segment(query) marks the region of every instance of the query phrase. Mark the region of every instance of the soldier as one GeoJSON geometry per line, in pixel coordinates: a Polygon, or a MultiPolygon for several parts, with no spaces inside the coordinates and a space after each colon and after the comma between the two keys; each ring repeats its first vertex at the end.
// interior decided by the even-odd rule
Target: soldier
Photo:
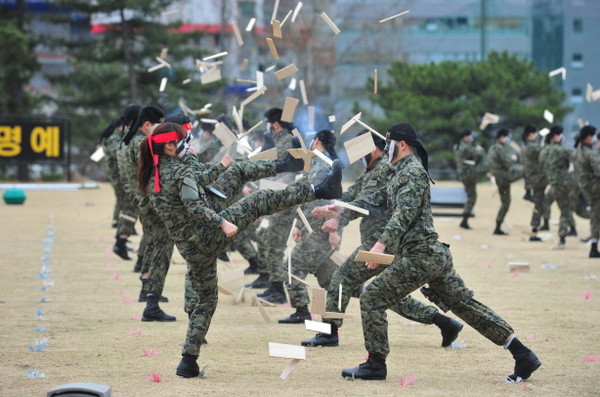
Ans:
{"type": "Polygon", "coordinates": [[[547,185],[547,179],[539,160],[539,156],[542,149],[537,139],[537,128],[532,125],[527,125],[524,129],[523,136],[524,146],[521,151],[521,156],[524,168],[524,177],[528,186],[530,186],[533,193],[532,197],[535,205],[532,213],[531,224],[532,235],[529,237],[529,241],[536,242],[542,241],[537,235],[541,223],[541,219],[546,210],[544,193],[547,185]]]}
{"type": "MultiPolygon", "coordinates": [[[[430,285],[425,290],[426,296],[444,310],[450,310],[495,344],[502,345],[511,352],[515,361],[514,373],[508,376],[508,380],[515,381],[528,378],[541,364],[536,355],[516,338],[511,327],[490,309],[473,298],[473,291],[469,290],[454,269],[450,252],[447,245],[440,242],[434,228],[430,200],[430,178],[427,172],[428,156],[413,127],[407,123],[397,123],[388,129],[388,154],[395,171],[392,179],[387,182],[387,199],[392,215],[375,245],[370,249],[372,253],[387,253],[395,255],[393,263],[379,274],[365,289],[360,296],[361,313],[365,346],[369,354],[367,362],[357,367],[343,370],[342,377],[371,380],[385,379],[387,375],[386,358],[389,352],[387,329],[386,309],[393,308],[398,301],[425,284],[430,285]]],[[[366,266],[373,270],[379,267],[378,263],[366,262],[366,266]]]]}
{"type": "Polygon", "coordinates": [[[118,118],[113,120],[105,130],[104,130],[99,142],[102,147],[104,152],[104,156],[101,163],[102,168],[105,173],[107,179],[115,193],[115,204],[113,214],[112,228],[116,228],[118,224],[119,215],[121,203],[115,187],[115,183],[120,183],[119,179],[117,159],[116,156],[120,141],[120,134],[124,128],[123,123],[123,117],[121,116],[118,118]]]}
{"type": "Polygon", "coordinates": [[[515,154],[511,154],[511,150],[508,144],[510,142],[509,131],[501,127],[496,134],[496,141],[488,151],[488,164],[491,172],[495,179],[499,194],[501,203],[496,219],[496,226],[493,233],[495,235],[504,235],[508,234],[501,230],[501,226],[510,207],[511,197],[510,191],[511,183],[519,179],[523,176],[523,169],[522,165],[516,163],[517,159],[515,154]]]}
{"type": "MultiPolygon", "coordinates": [[[[188,378],[199,376],[200,372],[197,362],[201,343],[208,329],[217,304],[218,293],[216,271],[216,256],[228,247],[232,236],[244,229],[259,217],[311,200],[335,198],[341,196],[341,170],[339,161],[334,162],[330,175],[320,184],[314,187],[304,178],[280,191],[262,190],[252,194],[218,212],[212,207],[205,191],[197,179],[197,172],[179,159],[185,156],[188,148],[185,129],[176,124],[166,123],[157,127],[151,135],[142,141],[139,174],[140,191],[147,192],[156,211],[160,216],[188,266],[188,279],[197,296],[203,299],[198,299],[190,316],[186,340],[183,346],[182,359],[176,370],[177,375],[188,378]]],[[[242,179],[239,183],[274,175],[278,172],[302,169],[302,163],[288,157],[284,160],[252,162],[238,170],[242,179]]]]}
{"type": "MultiPolygon", "coordinates": [[[[141,107],[136,104],[130,104],[124,109],[123,116],[123,130],[114,137],[119,139],[116,155],[118,171],[118,178],[115,178],[115,187],[117,195],[120,196],[121,205],[116,235],[116,241],[113,247],[113,252],[124,260],[129,260],[127,241],[128,237],[136,234],[134,227],[138,215],[135,203],[134,192],[131,191],[123,174],[125,171],[125,150],[126,146],[122,144],[123,135],[131,126],[136,119],[141,107]]],[[[145,249],[145,240],[142,236],[138,253],[138,260],[134,267],[134,271],[139,272],[143,264],[143,257],[145,249]]]]}
{"type": "Polygon", "coordinates": [[[211,123],[200,122],[200,127],[202,131],[200,148],[197,152],[197,156],[200,162],[204,163],[211,162],[212,160],[219,151],[222,145],[221,141],[213,134],[215,127],[215,125],[211,123]]]}
{"type": "Polygon", "coordinates": [[[555,199],[561,212],[559,224],[559,241],[557,245],[552,248],[557,249],[565,249],[565,239],[569,232],[569,227],[574,224],[573,214],[573,209],[577,196],[577,186],[573,174],[569,172],[571,150],[561,145],[564,128],[555,124],[545,138],[546,145],[542,150],[540,154],[540,161],[546,173],[549,184],[553,187],[555,194],[555,199]]]}
{"type": "MultiPolygon", "coordinates": [[[[312,209],[329,203],[326,201],[320,200],[304,204],[300,207],[306,217],[313,231],[309,234],[303,223],[299,221],[293,233],[295,239],[298,243],[293,249],[291,255],[291,273],[303,281],[309,273],[315,275],[320,286],[325,289],[329,287],[332,276],[337,266],[330,258],[335,249],[339,249],[340,237],[336,232],[329,233],[321,230],[323,221],[310,215],[312,209]]],[[[290,299],[291,306],[296,309],[295,313],[277,322],[284,324],[303,324],[305,320],[311,320],[311,315],[308,309],[309,298],[306,286],[293,278],[292,283],[287,285],[290,299]]],[[[311,150],[325,153],[330,159],[334,160],[338,158],[335,148],[336,138],[330,130],[321,130],[315,136],[310,146],[311,150]]],[[[325,162],[316,156],[312,157],[311,169],[308,178],[314,184],[321,182],[327,175],[329,167],[325,162]]]]}
{"type": "Polygon", "coordinates": [[[579,147],[577,147],[574,159],[575,172],[579,186],[590,203],[590,218],[591,238],[590,236],[591,248],[589,254],[589,258],[596,258],[600,257],[600,253],[598,250],[598,240],[600,237],[600,156],[593,148],[594,143],[597,143],[596,130],[594,126],[587,125],[581,128],[578,139],[579,147]]]}
{"type": "Polygon", "coordinates": [[[474,145],[472,133],[471,129],[464,129],[460,136],[460,140],[454,147],[454,152],[459,179],[463,183],[467,197],[467,201],[463,209],[463,218],[459,226],[465,229],[471,229],[468,223],[468,219],[471,215],[477,198],[476,186],[477,182],[487,171],[487,166],[485,162],[485,151],[480,145],[474,145]]]}
{"type": "MultiPolygon", "coordinates": [[[[386,142],[372,133],[376,148],[362,159],[366,167],[365,171],[342,196],[342,200],[351,204],[369,210],[369,215],[362,218],[360,225],[361,244],[335,272],[329,285],[327,296],[326,311],[344,313],[351,297],[359,297],[365,282],[381,272],[383,268],[371,270],[365,267],[364,263],[354,260],[359,250],[368,250],[377,241],[391,214],[387,207],[386,187],[393,174],[394,170],[383,153],[386,142]],[[339,308],[340,284],[342,297],[339,308]]],[[[447,347],[456,339],[463,325],[456,321],[440,314],[436,308],[426,305],[411,297],[407,296],[391,309],[410,320],[426,324],[436,324],[442,331],[442,346],[447,347]]],[[[361,216],[361,212],[347,211],[339,213],[335,205],[314,208],[312,213],[320,217],[333,215],[332,219],[325,222],[322,228],[328,232],[333,233],[344,227],[351,221],[361,216]]],[[[339,346],[338,330],[343,324],[343,319],[323,319],[324,322],[331,324],[331,334],[318,333],[314,338],[300,342],[304,346],[339,346]]],[[[362,130],[358,135],[369,134],[368,130],[362,130]]]]}
{"type": "MultiPolygon", "coordinates": [[[[259,252],[259,277],[247,286],[254,288],[262,288],[269,287],[262,293],[256,295],[271,303],[282,304],[287,301],[283,287],[283,283],[286,278],[286,265],[284,261],[284,253],[286,246],[286,241],[291,225],[296,214],[295,208],[290,208],[268,217],[268,227],[259,230],[259,240],[258,244],[259,252]]],[[[281,121],[282,110],[278,108],[271,108],[264,114],[267,130],[264,135],[265,143],[262,150],[277,147],[277,159],[283,159],[287,154],[287,150],[292,148],[292,135],[290,131],[294,127],[289,123],[281,121]]],[[[294,174],[286,174],[280,181],[286,183],[293,182],[294,174]]]]}

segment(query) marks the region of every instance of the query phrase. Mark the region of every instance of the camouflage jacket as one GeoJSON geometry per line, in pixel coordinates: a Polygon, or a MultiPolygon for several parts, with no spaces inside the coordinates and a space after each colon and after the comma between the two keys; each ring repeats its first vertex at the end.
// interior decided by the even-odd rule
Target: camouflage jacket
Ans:
{"type": "MultiPolygon", "coordinates": [[[[153,207],[162,219],[169,232],[170,236],[177,245],[185,243],[195,239],[202,238],[203,230],[217,230],[224,220],[217,212],[212,209],[206,193],[198,183],[196,171],[175,156],[160,156],[159,169],[161,192],[157,193],[150,187],[148,195],[153,207]],[[190,188],[184,190],[184,184],[190,188]],[[197,194],[189,194],[189,192],[197,192],[197,194]]],[[[154,181],[153,173],[148,185],[153,187],[154,181]]]]}
{"type": "Polygon", "coordinates": [[[142,213],[146,213],[152,209],[147,195],[143,195],[138,191],[139,183],[137,172],[139,156],[140,156],[140,146],[142,141],[146,135],[142,132],[138,130],[132,138],[128,145],[123,144],[121,150],[124,150],[122,161],[119,165],[121,174],[121,179],[124,180],[126,187],[134,196],[136,200],[136,204],[138,208],[142,213]]]}
{"type": "Polygon", "coordinates": [[[510,180],[509,170],[516,162],[511,157],[511,149],[508,145],[497,141],[489,148],[487,159],[488,165],[492,174],[493,174],[497,181],[510,180]]]}
{"type": "Polygon", "coordinates": [[[540,154],[540,161],[546,173],[548,181],[551,185],[558,186],[562,186],[572,182],[573,178],[572,174],[569,173],[570,159],[572,151],[568,148],[563,146],[559,143],[551,143],[543,148],[540,154]]]}
{"type": "Polygon", "coordinates": [[[119,129],[115,129],[112,134],[101,142],[102,147],[104,151],[104,157],[102,163],[102,167],[108,180],[113,184],[120,183],[117,155],[121,141],[121,132],[119,129]]]}
{"type": "Polygon", "coordinates": [[[386,155],[383,155],[374,161],[371,168],[365,169],[364,173],[358,177],[342,196],[342,200],[350,204],[369,210],[369,215],[365,216],[358,212],[347,209],[341,214],[339,219],[340,227],[344,227],[351,221],[359,217],[362,217],[360,225],[361,238],[362,242],[375,233],[380,234],[383,230],[391,215],[391,211],[387,208],[387,186],[394,173],[394,168],[388,161],[386,155]]]}
{"type": "MultiPolygon", "coordinates": [[[[311,169],[308,175],[309,182],[314,185],[318,185],[328,175],[330,168],[325,162],[315,156],[311,160],[311,169]]],[[[301,205],[300,207],[307,219],[312,229],[320,229],[323,223],[323,219],[316,218],[310,215],[310,212],[316,207],[331,203],[327,200],[316,200],[301,205]]],[[[304,232],[306,230],[302,222],[299,218],[297,221],[297,226],[304,232]]]]}
{"type": "Polygon", "coordinates": [[[417,156],[410,154],[399,160],[394,166],[395,173],[387,183],[387,201],[392,214],[379,240],[387,246],[386,251],[395,255],[406,255],[411,254],[423,247],[428,247],[438,239],[438,235],[434,230],[430,199],[430,179],[417,156]]]}
{"type": "Polygon", "coordinates": [[[543,168],[540,162],[540,155],[542,148],[538,142],[534,141],[526,141],[521,151],[521,157],[524,167],[524,176],[526,183],[531,184],[531,186],[545,186],[548,182],[543,168]]]}
{"type": "Polygon", "coordinates": [[[482,167],[485,157],[485,153],[482,149],[477,147],[471,142],[466,142],[462,140],[454,147],[454,152],[458,175],[460,180],[471,181],[476,181],[481,175],[480,167],[482,167]]]}
{"type": "MultiPolygon", "coordinates": [[[[589,196],[598,196],[600,193],[600,153],[594,151],[591,145],[582,143],[580,147],[573,154],[572,158],[575,169],[575,173],[579,186],[584,193],[589,196]]],[[[594,199],[598,199],[598,197],[593,197],[594,199]]]]}

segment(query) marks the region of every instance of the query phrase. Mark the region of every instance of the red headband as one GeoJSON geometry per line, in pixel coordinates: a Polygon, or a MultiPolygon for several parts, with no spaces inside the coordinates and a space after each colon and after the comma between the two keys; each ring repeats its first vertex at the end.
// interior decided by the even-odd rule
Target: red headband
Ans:
{"type": "Polygon", "coordinates": [[[191,122],[189,122],[181,125],[188,131],[192,130],[193,128],[193,126],[191,122]]]}
{"type": "Polygon", "coordinates": [[[158,169],[159,158],[158,154],[155,154],[153,148],[153,143],[164,143],[174,141],[178,141],[180,138],[176,131],[171,131],[166,133],[155,135],[148,135],[148,143],[150,150],[152,158],[154,169],[154,188],[155,192],[160,192],[159,170],[158,169]]]}

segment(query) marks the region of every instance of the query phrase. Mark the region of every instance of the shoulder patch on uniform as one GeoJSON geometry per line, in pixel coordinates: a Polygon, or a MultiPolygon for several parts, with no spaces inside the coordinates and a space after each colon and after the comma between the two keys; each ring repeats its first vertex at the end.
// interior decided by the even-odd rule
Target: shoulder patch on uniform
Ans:
{"type": "Polygon", "coordinates": [[[189,177],[185,177],[183,180],[183,185],[181,191],[181,196],[182,200],[194,200],[199,198],[199,194],[198,189],[196,183],[193,179],[189,177]]]}
{"type": "Polygon", "coordinates": [[[399,182],[403,184],[406,184],[408,181],[408,175],[401,175],[399,178],[399,182]]]}

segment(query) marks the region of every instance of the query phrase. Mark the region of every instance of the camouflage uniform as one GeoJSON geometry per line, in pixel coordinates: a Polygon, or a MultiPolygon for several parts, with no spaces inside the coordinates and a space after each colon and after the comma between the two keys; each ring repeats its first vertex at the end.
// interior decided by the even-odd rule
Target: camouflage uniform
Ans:
{"type": "Polygon", "coordinates": [[[591,145],[585,143],[581,143],[574,156],[575,173],[577,177],[577,181],[579,186],[590,203],[591,207],[590,212],[591,238],[596,240],[600,238],[600,156],[598,152],[594,151],[591,145]]]}
{"type": "Polygon", "coordinates": [[[142,294],[152,293],[156,296],[161,296],[163,289],[166,276],[169,268],[174,247],[167,230],[158,215],[153,209],[148,196],[140,194],[138,189],[139,183],[137,175],[137,168],[140,150],[140,145],[145,136],[140,130],[133,137],[126,147],[125,160],[123,165],[124,175],[122,175],[127,181],[130,191],[134,193],[140,220],[142,224],[144,236],[147,242],[146,251],[144,257],[144,266],[147,267],[148,278],[143,283],[142,294]]]}
{"type": "MultiPolygon", "coordinates": [[[[161,192],[150,192],[149,196],[155,209],[165,224],[180,253],[187,261],[189,282],[196,295],[203,298],[198,300],[190,316],[186,340],[183,347],[183,354],[198,356],[201,342],[208,329],[217,304],[218,295],[216,265],[216,256],[227,248],[231,241],[219,228],[225,219],[236,225],[241,232],[250,225],[259,217],[311,200],[315,199],[314,191],[304,179],[282,191],[262,190],[247,196],[220,212],[213,210],[204,189],[198,185],[194,170],[177,158],[169,156],[161,156],[159,165],[160,173],[161,192]]],[[[258,161],[252,163],[252,169],[246,169],[246,176],[253,180],[275,175],[274,162],[258,161]]],[[[153,175],[148,185],[153,186],[153,175]]]]}
{"type": "Polygon", "coordinates": [[[477,198],[476,187],[477,182],[487,171],[487,166],[485,162],[485,152],[481,149],[477,147],[471,142],[466,142],[462,140],[454,147],[454,152],[459,180],[463,183],[467,197],[467,201],[463,209],[463,216],[467,217],[471,215],[477,198]]]}
{"type": "MultiPolygon", "coordinates": [[[[313,217],[309,214],[315,207],[328,204],[327,200],[318,200],[304,204],[300,207],[314,232],[309,234],[302,221],[298,218],[297,225],[303,234],[302,238],[293,249],[291,255],[291,273],[297,277],[304,280],[308,274],[314,274],[320,286],[325,289],[329,287],[332,276],[337,266],[329,257],[333,252],[329,240],[329,233],[320,230],[324,220],[313,217]]],[[[291,306],[295,308],[306,307],[310,302],[306,286],[293,278],[292,283],[287,285],[291,306]]],[[[329,171],[329,166],[316,156],[312,158],[309,180],[313,185],[319,184],[327,175],[329,171]]]]}
{"type": "Polygon", "coordinates": [[[212,135],[209,138],[201,143],[200,149],[197,154],[198,159],[203,163],[211,162],[216,155],[219,151],[222,145],[219,139],[216,136],[212,135]]]}
{"type": "MultiPolygon", "coordinates": [[[[343,193],[342,200],[356,206],[369,210],[369,215],[362,218],[360,224],[361,243],[340,267],[336,269],[329,286],[327,295],[326,312],[345,312],[351,297],[359,297],[363,287],[363,283],[382,272],[386,268],[381,266],[376,269],[370,269],[366,267],[364,262],[354,260],[359,250],[369,250],[378,240],[391,214],[387,207],[386,187],[394,173],[393,167],[384,155],[375,160],[370,169],[366,169],[364,174],[358,177],[355,182],[347,191],[343,193]],[[340,283],[342,288],[341,311],[338,307],[340,283]]],[[[426,305],[410,296],[405,296],[391,309],[402,316],[411,320],[426,324],[432,324],[434,315],[439,311],[432,306],[426,305]]],[[[364,215],[347,209],[339,218],[340,228],[345,226],[351,221],[364,215]]],[[[322,321],[333,324],[339,328],[343,325],[343,319],[325,319],[322,321]]]]}
{"type": "Polygon", "coordinates": [[[425,284],[429,285],[427,292],[428,297],[444,310],[450,309],[455,314],[497,345],[502,345],[513,332],[512,328],[493,311],[473,298],[473,292],[466,287],[463,281],[453,268],[452,258],[447,245],[438,241],[438,236],[434,229],[430,201],[429,177],[418,158],[411,154],[399,160],[394,166],[396,172],[393,177],[387,184],[387,196],[388,206],[393,212],[379,240],[386,245],[386,251],[396,256],[394,262],[379,274],[360,296],[362,323],[366,349],[371,354],[378,354],[385,358],[389,352],[387,329],[386,309],[396,307],[401,299],[425,284]]]}
{"type": "Polygon", "coordinates": [[[516,163],[511,157],[511,147],[504,143],[496,142],[491,147],[488,152],[488,156],[487,160],[491,172],[495,178],[500,197],[501,205],[496,218],[496,224],[502,224],[509,209],[511,200],[510,191],[511,183],[519,179],[523,176],[523,166],[516,163]]]}
{"type": "Polygon", "coordinates": [[[539,159],[540,153],[542,149],[538,142],[532,141],[526,141],[524,146],[521,152],[521,156],[524,168],[524,176],[526,183],[533,191],[533,200],[535,204],[531,220],[531,227],[537,229],[540,225],[542,216],[547,213],[545,197],[544,193],[548,182],[544,171],[539,159]]]}
{"type": "Polygon", "coordinates": [[[121,139],[121,134],[119,129],[115,129],[111,135],[102,141],[102,146],[105,155],[101,164],[107,178],[115,193],[116,201],[113,214],[113,219],[118,225],[119,215],[123,199],[124,201],[125,199],[122,187],[120,181],[117,158],[117,154],[121,139]]]}
{"type": "Polygon", "coordinates": [[[135,194],[130,187],[130,180],[125,173],[129,171],[127,167],[127,146],[120,141],[117,153],[117,160],[119,177],[121,182],[120,186],[125,199],[122,201],[121,212],[117,229],[117,235],[127,235],[127,236],[135,234],[134,226],[138,216],[137,211],[137,204],[135,194]]]}
{"type": "Polygon", "coordinates": [[[231,249],[238,251],[241,256],[248,261],[253,260],[258,261],[258,253],[252,242],[253,241],[258,242],[257,229],[260,222],[255,222],[251,225],[244,231],[235,237],[231,245],[231,249]]]}
{"type": "Polygon", "coordinates": [[[568,233],[570,226],[574,224],[573,213],[574,207],[577,199],[577,185],[574,176],[569,171],[570,159],[572,151],[558,143],[551,143],[542,149],[540,156],[540,161],[544,168],[550,185],[554,188],[555,198],[561,212],[559,226],[559,237],[564,238],[568,233]]]}
{"type": "MultiPolygon", "coordinates": [[[[284,282],[286,279],[287,267],[284,261],[284,254],[287,238],[289,234],[291,225],[296,214],[295,208],[290,208],[268,217],[269,227],[259,230],[259,240],[258,244],[259,256],[259,273],[270,273],[270,282],[284,282]]],[[[292,141],[292,134],[284,129],[273,137],[276,145],[278,159],[284,159],[288,154],[287,150],[293,148],[292,141]]],[[[284,182],[289,183],[294,180],[294,174],[290,173],[286,173],[284,177],[284,182]]]]}

